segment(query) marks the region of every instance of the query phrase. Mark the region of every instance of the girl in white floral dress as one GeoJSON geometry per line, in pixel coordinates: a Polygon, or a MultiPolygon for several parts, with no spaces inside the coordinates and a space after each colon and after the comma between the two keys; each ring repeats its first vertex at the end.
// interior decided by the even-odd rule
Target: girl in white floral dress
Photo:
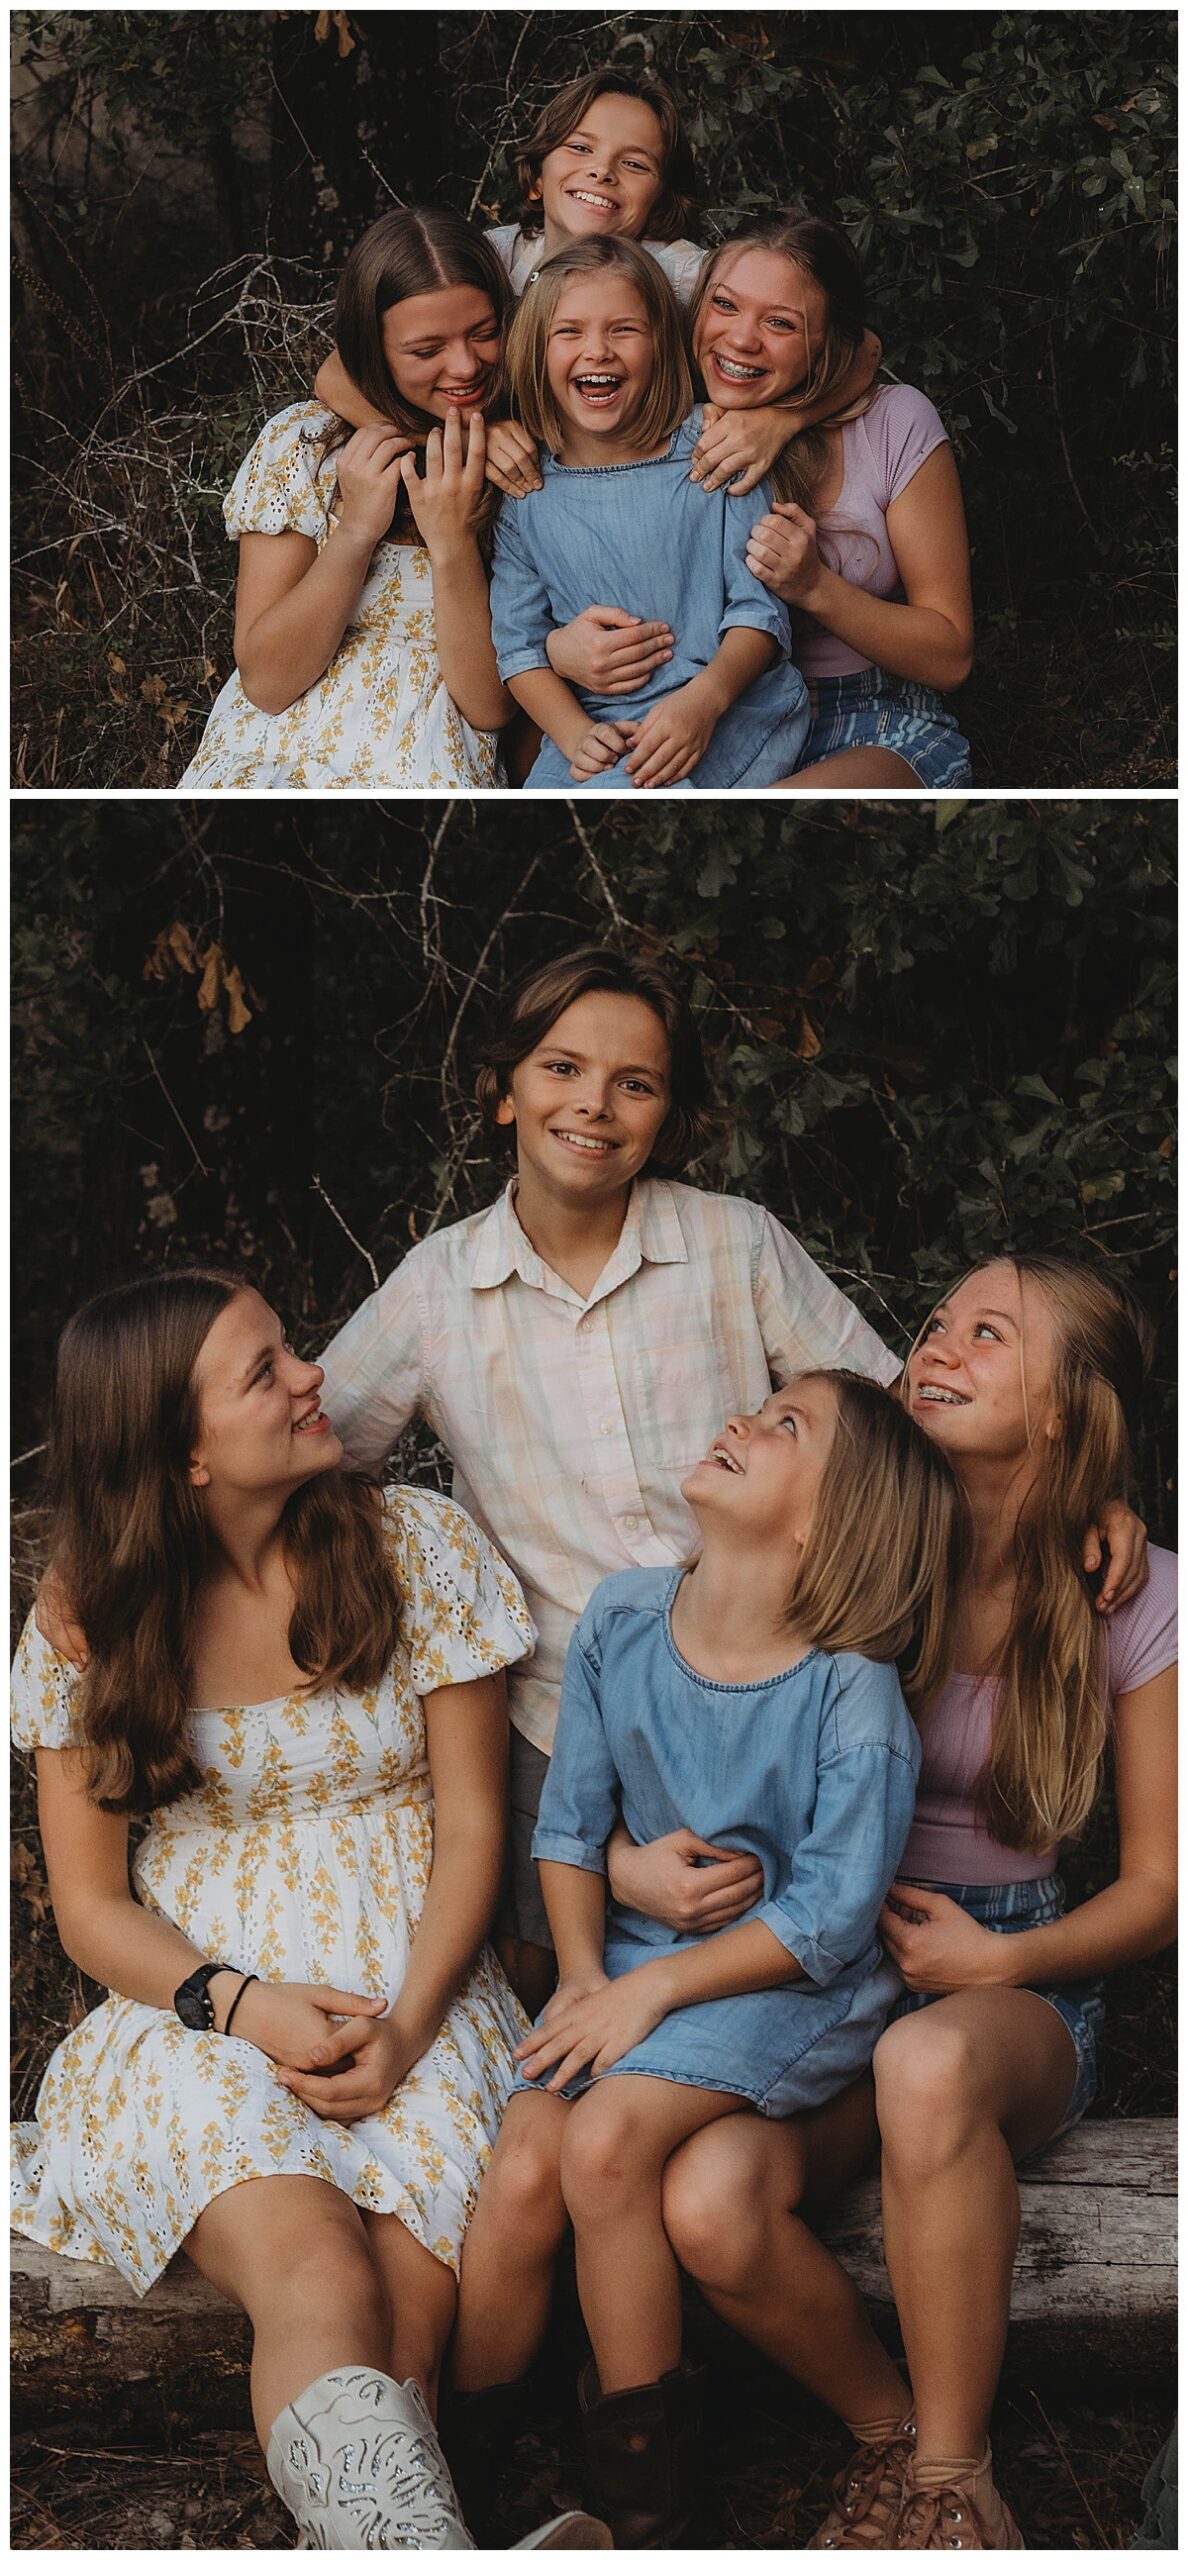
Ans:
{"type": "MultiPolygon", "coordinates": [[[[524,2019],[484,1940],[500,1875],[507,1730],[503,1667],[531,1650],[534,1634],[517,1584],[464,1513],[443,1497],[341,1473],[341,1445],[318,1401],[322,1374],[290,1351],[279,1322],[253,1289],[221,1274],[177,1270],[96,1298],[67,1327],[60,1349],[52,1436],[56,1551],[84,1606],[91,1653],[79,1674],[28,1625],[15,1665],[15,1736],[37,1755],[39,1806],[54,1912],[67,1953],[111,1994],[58,2048],[14,2151],[14,2226],[63,2255],[113,2264],[142,2295],[180,2249],[253,2320],[253,2412],[274,2485],[315,2548],[470,2547],[429,2413],[454,2312],[459,2249],[512,2079],[510,2052],[524,2019]],[[149,1819],[128,1884],[128,1820],[149,1819]]],[[[531,2540],[605,2544],[604,2529],[568,2517],[531,2540]]]]}
{"type": "Polygon", "coordinates": [[[202,741],[178,788],[186,792],[233,788],[471,790],[499,782],[498,734],[514,711],[495,670],[481,545],[496,499],[486,483],[483,414],[495,387],[511,283],[494,249],[453,212],[400,208],[372,225],[346,261],[336,305],[337,341],[375,421],[356,432],[317,400],[300,400],[268,421],[236,477],[223,511],[240,551],[235,623],[236,669],[212,709],[202,741]]]}

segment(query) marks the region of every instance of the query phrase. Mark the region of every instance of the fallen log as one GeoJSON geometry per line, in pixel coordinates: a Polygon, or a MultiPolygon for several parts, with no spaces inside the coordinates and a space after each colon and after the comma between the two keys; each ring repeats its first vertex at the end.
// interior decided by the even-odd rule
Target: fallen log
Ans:
{"type": "MultiPolygon", "coordinates": [[[[1165,2119],[1083,2123],[1020,2173],[1023,2220],[1012,2307],[1012,2343],[1101,2347],[1126,2354],[1171,2345],[1175,2316],[1175,2126],[1165,2119]]],[[[152,2388],[167,2403],[207,2409],[244,2404],[249,2335],[247,2321],[181,2256],[141,2301],[110,2268],[67,2259],[18,2237],[12,2247],[14,2413],[27,2419],[97,2408],[152,2388]]],[[[873,2175],[855,2185],[820,2227],[864,2293],[877,2305],[892,2300],[882,2254],[878,2182],[873,2175]]]]}

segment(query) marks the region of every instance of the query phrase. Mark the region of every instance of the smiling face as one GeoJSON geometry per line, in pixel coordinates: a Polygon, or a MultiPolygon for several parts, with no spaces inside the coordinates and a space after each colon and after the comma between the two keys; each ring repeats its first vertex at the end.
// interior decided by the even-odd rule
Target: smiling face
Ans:
{"type": "Polygon", "coordinates": [[[489,296],[476,286],[458,283],[404,298],[382,314],[381,331],[384,358],[396,391],[407,406],[442,420],[453,413],[466,417],[482,409],[491,391],[500,350],[500,326],[489,296]]]}
{"type": "Polygon", "coordinates": [[[769,1397],[756,1415],[729,1417],[707,1453],[681,1485],[681,1493],[698,1518],[704,1540],[712,1539],[716,1527],[744,1537],[752,1547],[776,1540],[804,1545],[819,1487],[837,1429],[837,1401],[831,1384],[817,1377],[798,1380],[769,1397]]]}
{"type": "Polygon", "coordinates": [[[800,388],[823,348],[828,316],[827,300],[822,288],[788,257],[761,247],[746,247],[733,256],[727,252],[718,263],[699,314],[694,352],[711,400],[728,409],[773,405],[800,388]]]}
{"type": "Polygon", "coordinates": [[[495,1107],[498,1124],[515,1127],[520,1185],[526,1196],[602,1206],[645,1167],[670,1108],[670,1049],[665,1025],[642,998],[594,990],[565,1007],[551,1030],[511,1071],[509,1094],[495,1107]]]}
{"type": "Polygon", "coordinates": [[[545,255],[566,239],[612,235],[642,238],[663,187],[664,143],[660,123],[653,109],[642,101],[610,92],[594,99],[574,131],[544,157],[531,198],[543,203],[545,255]]]}
{"type": "Polygon", "coordinates": [[[651,325],[641,297],[628,278],[609,271],[573,279],[561,293],[548,335],[546,370],[548,386],[565,423],[583,444],[608,444],[628,433],[640,414],[651,380],[655,351],[651,325]]]}
{"type": "Polygon", "coordinates": [[[342,1457],[342,1445],[318,1402],[323,1370],[298,1359],[287,1344],[280,1320],[253,1289],[239,1290],[213,1322],[198,1356],[194,1374],[199,1401],[199,1430],[191,1467],[191,1482],[221,1494],[258,1495],[289,1492],[309,1478],[333,1468],[342,1457]]]}
{"type": "Polygon", "coordinates": [[[1052,1309],[1036,1279],[1003,1261],[970,1275],[934,1313],[907,1364],[908,1402],[912,1418],[956,1463],[964,1459],[1022,1462],[1039,1451],[1056,1426],[1050,1391],[1057,1346],[1052,1309]]]}

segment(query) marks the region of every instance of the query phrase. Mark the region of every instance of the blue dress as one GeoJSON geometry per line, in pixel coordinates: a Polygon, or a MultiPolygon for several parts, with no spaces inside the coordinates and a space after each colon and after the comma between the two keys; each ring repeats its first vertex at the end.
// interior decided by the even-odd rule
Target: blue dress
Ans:
{"type": "MultiPolygon", "coordinates": [[[[749,532],[772,502],[765,482],[744,499],[704,490],[689,479],[690,460],[700,429],[700,409],[678,426],[665,453],[639,463],[570,468],[541,453],[542,488],[521,501],[504,500],[496,526],[491,593],[492,630],[501,678],[547,668],[547,636],[596,603],[667,622],[674,633],[674,656],[634,695],[603,696],[573,688],[591,720],[640,720],[647,710],[704,670],[730,627],[754,628],[773,637],[781,654],[718,722],[707,750],[681,789],[716,790],[775,782],[791,774],[808,736],[810,718],[805,680],[791,663],[788,610],[746,569],[745,554],[749,532]]],[[[576,786],[566,757],[546,738],[526,781],[526,789],[633,789],[622,763],[576,786]]]]}
{"type": "MultiPolygon", "coordinates": [[[[686,1825],[715,1845],[752,1851],[764,1866],[765,1897],[738,1927],[760,1919],[800,1963],[805,1979],[674,2010],[607,2073],[641,2074],[742,2096],[762,2114],[780,2117],[826,2102],[864,2070],[903,1985],[874,1932],[877,1915],[900,1861],[913,1813],[921,1746],[893,1668],[851,1653],[811,1652],[791,1670],[749,1685],[719,1683],[693,1671],[676,1648],[670,1620],[681,1568],[625,1570],[600,1584],[574,1631],[567,1658],[555,1747],[544,1786],[533,1850],[537,1858],[605,1874],[605,1846],[619,1814],[640,1844],[686,1825]]],[[[604,1964],[612,1980],[672,1949],[705,1944],[611,1900],[608,1906],[604,1964]]],[[[590,2084],[585,2074],[563,2094],[577,2096],[590,2084]]]]}

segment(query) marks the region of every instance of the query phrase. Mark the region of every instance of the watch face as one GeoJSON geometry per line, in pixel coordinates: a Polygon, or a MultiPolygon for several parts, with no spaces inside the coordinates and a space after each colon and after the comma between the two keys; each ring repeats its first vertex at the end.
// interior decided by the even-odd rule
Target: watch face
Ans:
{"type": "Polygon", "coordinates": [[[177,2014],[187,2028],[198,2030],[209,2028],[213,2021],[213,2010],[209,1992],[204,1981],[191,1978],[180,1984],[174,1998],[174,2006],[177,2014]]]}

